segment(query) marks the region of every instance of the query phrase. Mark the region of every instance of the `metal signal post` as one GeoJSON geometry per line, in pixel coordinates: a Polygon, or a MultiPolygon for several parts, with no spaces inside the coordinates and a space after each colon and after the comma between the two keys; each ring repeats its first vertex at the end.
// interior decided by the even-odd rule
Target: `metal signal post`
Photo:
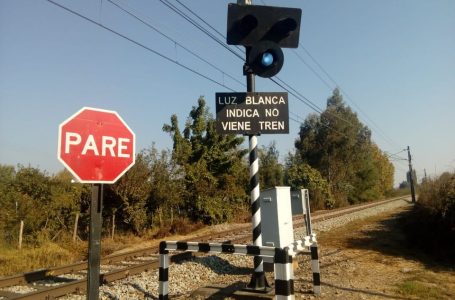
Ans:
{"type": "MultiPolygon", "coordinates": [[[[250,191],[252,215],[253,235],[253,244],[256,246],[262,246],[262,240],[261,217],[260,205],[259,164],[257,146],[258,142],[257,135],[249,135],[249,149],[250,191]]],[[[250,282],[246,288],[256,291],[268,291],[270,287],[266,279],[264,271],[263,260],[260,256],[254,256],[254,270],[250,282]]],[[[247,80],[247,92],[255,92],[255,75],[250,71],[248,66],[245,63],[244,70],[247,80]]]]}
{"type": "MultiPolygon", "coordinates": [[[[252,5],[252,0],[238,0],[237,4],[229,3],[228,8],[228,19],[226,41],[228,45],[242,45],[247,50],[243,72],[247,79],[247,93],[255,93],[255,75],[265,78],[273,77],[282,69],[284,58],[281,48],[298,48],[301,13],[301,9],[255,5],[252,5]]],[[[245,132],[249,137],[250,190],[253,228],[253,242],[255,246],[262,246],[262,240],[259,177],[259,164],[257,150],[257,137],[263,130],[245,132]]],[[[254,271],[250,282],[247,287],[250,291],[266,292],[270,289],[265,276],[263,259],[259,256],[254,256],[254,271]]]]}

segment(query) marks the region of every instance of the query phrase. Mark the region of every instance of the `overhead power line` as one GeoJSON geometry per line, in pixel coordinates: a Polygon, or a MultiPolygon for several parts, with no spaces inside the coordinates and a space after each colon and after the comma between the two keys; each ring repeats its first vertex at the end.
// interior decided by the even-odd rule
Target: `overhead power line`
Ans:
{"type": "Polygon", "coordinates": [[[224,84],[217,81],[189,67],[161,53],[143,44],[136,41],[131,38],[112,29],[75,11],[52,0],[46,0],[50,3],[68,12],[85,20],[106,30],[124,39],[137,45],[138,46],[143,48],[178,66],[199,76],[231,91],[236,92],[234,89],[228,87],[224,84]]]}
{"type": "Polygon", "coordinates": [[[318,77],[320,81],[324,83],[329,90],[332,91],[333,89],[334,88],[318,74],[311,65],[307,63],[299,53],[295,50],[293,50],[294,53],[301,62],[309,69],[314,75],[318,77]]]}
{"type": "Polygon", "coordinates": [[[194,52],[166,34],[161,31],[157,28],[148,22],[139,17],[137,13],[134,13],[126,9],[117,3],[111,0],[106,0],[121,10],[134,18],[159,34],[170,41],[174,43],[192,55],[205,63],[209,65],[218,71],[227,76],[239,84],[246,87],[245,83],[244,83],[232,76],[232,75],[228,74],[221,69],[194,52]]]}
{"type": "MultiPolygon", "coordinates": [[[[369,121],[371,125],[371,129],[373,130],[388,143],[392,146],[399,148],[398,144],[394,142],[391,138],[386,135],[382,130],[360,107],[350,96],[326,70],[316,59],[300,42],[299,47],[305,52],[316,65],[327,77],[335,86],[339,88],[340,92],[346,96],[346,97],[363,116],[369,121]]],[[[301,61],[321,80],[325,85],[330,87],[330,85],[307,63],[302,58],[301,61]]],[[[297,57],[301,58],[300,56],[297,57]]]]}
{"type": "MultiPolygon", "coordinates": [[[[338,87],[341,93],[345,95],[346,97],[359,112],[369,121],[371,129],[375,131],[382,139],[388,143],[393,147],[401,148],[400,146],[388,136],[385,133],[377,123],[365,112],[361,108],[329,73],[316,59],[300,42],[298,47],[303,50],[306,54],[326,77],[334,84],[334,87],[329,84],[317,71],[300,56],[296,50],[294,50],[294,53],[303,64],[323,83],[332,91],[335,87],[338,87]]],[[[267,5],[265,1],[261,0],[263,5],[267,5]]]]}
{"type": "Polygon", "coordinates": [[[183,18],[198,29],[203,32],[216,42],[236,56],[240,59],[243,60],[242,56],[227,45],[225,43],[223,40],[221,40],[211,33],[201,25],[177,7],[171,3],[167,0],[160,0],[160,2],[170,9],[183,18]]]}

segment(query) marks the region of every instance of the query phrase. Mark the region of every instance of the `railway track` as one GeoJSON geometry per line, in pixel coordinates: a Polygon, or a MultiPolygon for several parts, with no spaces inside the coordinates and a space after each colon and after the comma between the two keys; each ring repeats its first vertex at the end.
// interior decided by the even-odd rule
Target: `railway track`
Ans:
{"type": "MultiPolygon", "coordinates": [[[[38,270],[6,277],[0,278],[0,300],[27,299],[52,299],[72,293],[83,293],[87,287],[86,277],[87,269],[87,260],[63,266],[38,270]]],[[[101,258],[101,265],[100,284],[105,284],[137,274],[158,268],[158,246],[112,255],[101,258]]],[[[234,230],[230,230],[198,236],[185,241],[206,241],[222,243],[235,243],[240,244],[251,243],[251,224],[245,224],[234,230]]],[[[315,223],[355,212],[406,198],[405,196],[391,199],[326,211],[318,211],[312,214],[312,222],[315,223]]],[[[188,253],[180,253],[171,257],[171,261],[177,261],[190,258],[194,254],[188,253]]],[[[304,216],[294,217],[294,229],[304,226],[304,216]]]]}

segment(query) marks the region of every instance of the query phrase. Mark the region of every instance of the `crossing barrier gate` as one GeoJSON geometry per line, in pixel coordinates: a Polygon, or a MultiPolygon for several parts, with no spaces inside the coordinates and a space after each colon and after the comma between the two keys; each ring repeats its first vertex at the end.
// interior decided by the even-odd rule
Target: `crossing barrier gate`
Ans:
{"type": "Polygon", "coordinates": [[[169,255],[169,251],[184,251],[208,253],[219,253],[266,257],[272,257],[274,264],[275,300],[282,300],[295,299],[294,294],[294,277],[292,263],[292,257],[296,254],[302,253],[311,255],[311,264],[313,275],[313,289],[315,294],[320,294],[320,276],[318,254],[316,238],[314,234],[307,236],[302,240],[297,241],[285,248],[262,246],[232,244],[218,243],[192,242],[166,241],[161,241],[159,249],[159,300],[167,300],[169,292],[169,274],[168,270],[170,262],[169,255]]]}

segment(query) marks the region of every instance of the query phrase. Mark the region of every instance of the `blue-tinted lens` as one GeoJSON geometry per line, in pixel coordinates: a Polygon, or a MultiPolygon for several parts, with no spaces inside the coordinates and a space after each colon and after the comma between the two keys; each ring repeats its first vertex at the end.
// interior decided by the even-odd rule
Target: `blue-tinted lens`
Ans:
{"type": "Polygon", "coordinates": [[[262,58],[261,63],[265,66],[267,67],[273,64],[274,58],[272,54],[268,52],[265,52],[262,56],[262,58]]]}

